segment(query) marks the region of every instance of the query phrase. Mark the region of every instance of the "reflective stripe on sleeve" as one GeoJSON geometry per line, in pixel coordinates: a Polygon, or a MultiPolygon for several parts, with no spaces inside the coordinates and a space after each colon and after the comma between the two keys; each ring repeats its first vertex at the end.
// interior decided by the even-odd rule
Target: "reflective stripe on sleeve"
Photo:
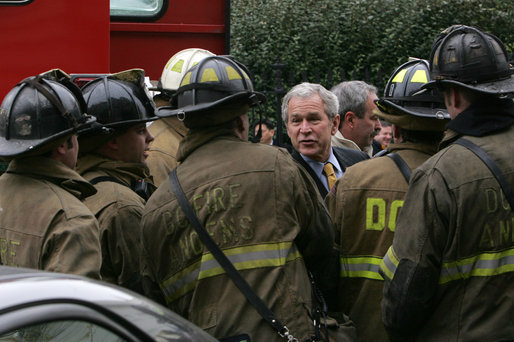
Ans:
{"type": "Polygon", "coordinates": [[[485,277],[498,275],[510,272],[514,272],[514,249],[509,249],[504,251],[483,253],[475,256],[457,261],[449,262],[443,262],[439,280],[439,284],[444,284],[454,280],[467,279],[471,277],[485,277]]]}
{"type": "Polygon", "coordinates": [[[374,256],[357,256],[355,257],[341,257],[341,272],[340,276],[343,278],[365,278],[379,280],[383,280],[382,276],[378,272],[379,268],[382,258],[374,256]]]}
{"type": "Polygon", "coordinates": [[[393,247],[394,246],[391,246],[384,257],[381,264],[380,265],[380,270],[382,275],[386,277],[390,280],[393,278],[394,274],[399,263],[399,261],[395,254],[393,247]]]}
{"type": "MultiPolygon", "coordinates": [[[[237,270],[243,270],[266,267],[276,267],[285,265],[288,262],[301,258],[301,255],[294,244],[291,242],[282,242],[278,243],[273,243],[231,248],[222,250],[237,270]]],[[[224,269],[222,268],[211,253],[206,253],[202,255],[201,259],[190,266],[161,282],[161,288],[165,294],[168,303],[173,301],[194,289],[198,280],[211,277],[225,273],[224,269]]]]}

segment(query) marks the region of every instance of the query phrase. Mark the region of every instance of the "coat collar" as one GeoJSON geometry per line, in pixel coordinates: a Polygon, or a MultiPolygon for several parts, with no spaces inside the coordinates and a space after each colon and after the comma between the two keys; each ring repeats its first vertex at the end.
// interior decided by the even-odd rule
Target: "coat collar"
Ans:
{"type": "Polygon", "coordinates": [[[6,172],[8,173],[24,175],[33,178],[43,179],[48,181],[61,187],[81,200],[96,193],[95,187],[88,182],[75,171],[62,163],[47,157],[38,156],[12,160],[6,172]]]}
{"type": "MultiPolygon", "coordinates": [[[[93,153],[89,153],[80,157],[78,161],[77,172],[82,175],[85,175],[90,172],[102,172],[129,185],[136,179],[144,179],[150,182],[150,173],[148,167],[142,163],[131,163],[116,161],[101,155],[93,153]]],[[[86,176],[87,180],[92,178],[86,176]]]]}
{"type": "Polygon", "coordinates": [[[448,123],[447,128],[460,134],[478,137],[485,136],[508,128],[514,124],[514,102],[510,99],[489,99],[486,101],[480,101],[472,104],[458,115],[453,120],[448,123]]]}

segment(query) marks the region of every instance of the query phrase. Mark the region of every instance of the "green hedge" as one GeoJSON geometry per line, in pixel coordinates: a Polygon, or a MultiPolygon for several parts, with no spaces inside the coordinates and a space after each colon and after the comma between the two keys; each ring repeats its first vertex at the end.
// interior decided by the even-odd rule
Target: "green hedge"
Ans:
{"type": "MultiPolygon", "coordinates": [[[[248,66],[255,76],[257,89],[270,90],[261,80],[272,75],[271,64],[279,62],[287,65],[285,72],[300,81],[303,70],[311,77],[317,70],[322,77],[320,83],[327,82],[324,76],[330,71],[349,79],[355,78],[352,71],[356,70],[356,78],[364,79],[362,72],[366,66],[370,71],[370,83],[385,84],[391,72],[410,56],[428,58],[433,40],[440,31],[453,24],[463,24],[476,26],[496,35],[507,45],[509,52],[514,51],[514,1],[474,0],[283,0],[231,0],[231,54],[248,66]],[[380,81],[377,74],[378,70],[383,70],[380,81]]],[[[323,84],[329,88],[333,84],[323,84]]]]}

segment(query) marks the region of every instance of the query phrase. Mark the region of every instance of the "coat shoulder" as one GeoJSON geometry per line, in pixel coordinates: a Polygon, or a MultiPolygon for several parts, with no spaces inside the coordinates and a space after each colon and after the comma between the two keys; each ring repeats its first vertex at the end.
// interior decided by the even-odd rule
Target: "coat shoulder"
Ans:
{"type": "Polygon", "coordinates": [[[365,160],[370,159],[366,153],[362,151],[358,151],[353,149],[340,147],[333,147],[334,154],[340,163],[345,167],[347,167],[361,161],[365,160]]]}

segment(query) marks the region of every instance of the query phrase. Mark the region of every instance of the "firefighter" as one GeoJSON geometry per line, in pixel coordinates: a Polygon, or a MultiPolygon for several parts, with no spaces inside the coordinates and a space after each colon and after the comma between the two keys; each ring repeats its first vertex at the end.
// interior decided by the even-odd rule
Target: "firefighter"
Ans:
{"type": "MultiPolygon", "coordinates": [[[[176,115],[190,130],[179,145],[177,175],[182,187],[204,227],[224,253],[228,255],[256,293],[288,328],[292,335],[302,341],[312,336],[315,332],[311,316],[312,293],[307,270],[312,272],[322,289],[331,284],[336,270],[329,271],[334,239],[331,219],[309,175],[295,163],[286,150],[248,142],[249,125],[248,116],[249,107],[258,105],[265,97],[254,90],[245,67],[228,57],[212,56],[204,59],[186,73],[178,90],[178,109],[159,108],[158,116],[176,115]]],[[[142,269],[147,280],[146,293],[218,338],[232,337],[231,341],[280,341],[281,337],[259,314],[218,264],[213,262],[212,256],[200,241],[196,232],[188,222],[175,197],[169,180],[160,185],[147,203],[142,221],[142,269]]]]}
{"type": "Polygon", "coordinates": [[[375,158],[355,164],[347,169],[341,179],[325,199],[336,228],[341,254],[341,278],[339,294],[340,309],[351,317],[356,326],[358,341],[387,341],[387,335],[382,323],[380,308],[383,279],[378,273],[378,265],[392,242],[397,214],[399,214],[408,185],[408,174],[435,153],[443,134],[444,127],[449,118],[444,107],[443,97],[440,93],[417,95],[422,85],[429,81],[429,66],[427,60],[412,60],[398,67],[388,81],[383,97],[377,101],[379,118],[391,122],[396,142],[389,145],[389,157],[375,158]],[[390,157],[400,158],[401,167],[390,157]]]}
{"type": "Polygon", "coordinates": [[[385,279],[382,307],[383,321],[392,341],[501,341],[512,340],[514,336],[514,258],[514,242],[512,238],[514,166],[514,102],[508,97],[514,94],[513,68],[509,65],[505,46],[497,37],[473,27],[457,25],[445,30],[433,43],[430,58],[430,68],[432,79],[425,87],[441,89],[451,118],[439,152],[413,172],[402,210],[397,221],[393,243],[380,266],[380,273],[385,279]]]}
{"type": "Polygon", "coordinates": [[[58,69],[45,74],[25,79],[17,85],[6,95],[0,109],[0,157],[11,161],[7,170],[0,178],[0,257],[4,265],[40,269],[50,271],[76,274],[99,279],[101,256],[97,221],[92,213],[81,201],[96,192],[95,188],[74,171],[78,152],[77,131],[94,123],[94,117],[86,115],[80,91],[69,80],[69,76],[58,69]]]}
{"type": "MultiPolygon", "coordinates": [[[[150,149],[149,156],[147,162],[156,185],[158,185],[167,180],[168,175],[178,163],[176,157],[179,144],[182,139],[187,133],[187,129],[181,121],[174,116],[163,118],[153,123],[149,128],[150,133],[154,135],[155,139],[150,149]]],[[[174,96],[182,78],[185,74],[187,70],[206,57],[215,55],[206,50],[197,48],[190,48],[181,51],[172,56],[166,64],[164,68],[156,90],[161,92],[153,97],[157,107],[168,106],[176,107],[176,100],[174,96]]]]}
{"type": "Polygon", "coordinates": [[[87,83],[82,89],[89,113],[94,113],[98,121],[110,130],[108,134],[101,130],[90,129],[81,131],[79,137],[82,152],[78,161],[78,172],[95,186],[97,193],[85,200],[85,204],[89,207],[98,220],[100,228],[99,234],[102,250],[102,259],[101,274],[103,280],[141,293],[139,261],[140,239],[140,221],[144,205],[154,189],[146,162],[149,146],[153,139],[146,127],[147,122],[156,119],[154,103],[150,97],[144,84],[144,70],[134,69],[115,74],[101,77],[87,83]]]}

